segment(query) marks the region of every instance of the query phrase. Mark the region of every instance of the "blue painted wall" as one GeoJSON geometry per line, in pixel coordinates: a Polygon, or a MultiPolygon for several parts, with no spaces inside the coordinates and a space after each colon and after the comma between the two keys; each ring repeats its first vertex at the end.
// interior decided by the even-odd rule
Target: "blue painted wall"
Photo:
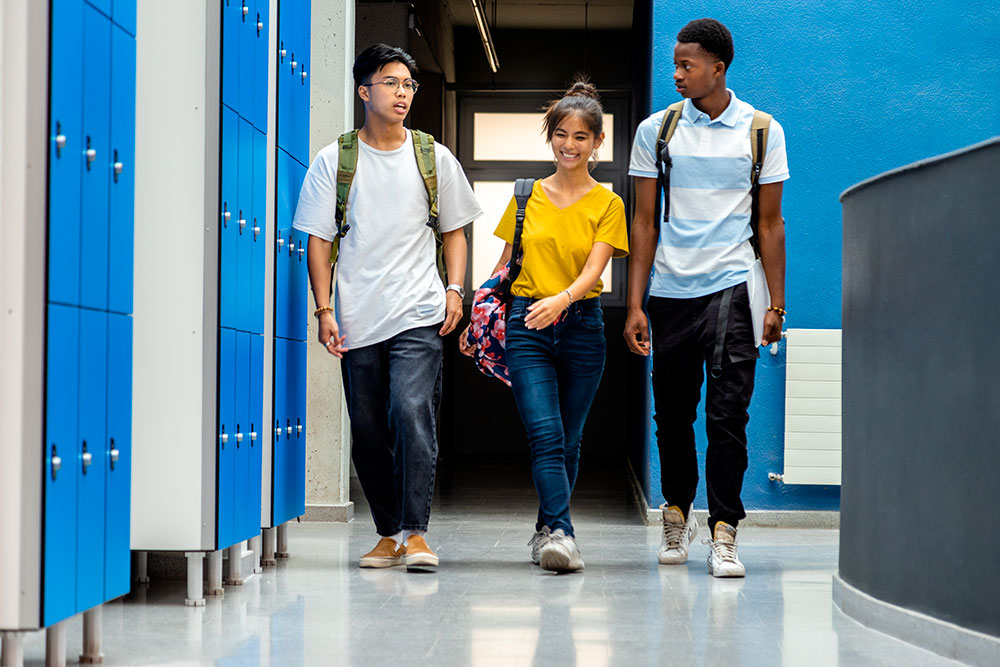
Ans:
{"type": "MultiPolygon", "coordinates": [[[[959,2],[850,0],[835,3],[783,0],[742,3],[696,0],[680,4],[653,0],[651,91],[653,109],[661,109],[679,98],[672,84],[672,51],[678,30],[691,19],[710,16],[725,23],[734,36],[735,56],[726,82],[740,98],[775,116],[785,129],[791,178],[784,187],[787,248],[787,326],[795,328],[839,328],[841,324],[841,210],[838,197],[844,189],[879,172],[1000,135],[1000,7],[995,0],[959,2]]],[[[784,350],[776,358],[764,351],[758,369],[749,430],[750,465],[745,480],[743,498],[748,509],[838,509],[839,487],[794,486],[768,482],[767,472],[783,470],[784,350]]],[[[652,504],[661,504],[659,464],[653,432],[650,437],[649,497],[652,504]]],[[[704,471],[704,420],[696,424],[701,467],[704,471]]],[[[707,507],[703,483],[695,507],[707,507]]]]}

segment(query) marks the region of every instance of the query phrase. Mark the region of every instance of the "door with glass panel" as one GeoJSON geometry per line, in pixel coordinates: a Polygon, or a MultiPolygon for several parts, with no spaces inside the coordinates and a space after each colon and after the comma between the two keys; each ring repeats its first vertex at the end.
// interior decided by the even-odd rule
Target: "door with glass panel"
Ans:
{"type": "MultiPolygon", "coordinates": [[[[485,212],[468,228],[469,256],[465,286],[465,327],[474,290],[489,277],[505,244],[492,234],[513,194],[514,180],[524,177],[540,179],[554,173],[553,155],[542,130],[543,106],[558,95],[554,92],[467,93],[459,96],[459,142],[457,155],[485,212]]],[[[528,459],[526,440],[510,390],[498,381],[481,376],[470,360],[457,353],[457,338],[449,336],[446,347],[441,419],[441,465],[528,459]]],[[[603,92],[605,141],[598,152],[598,162],[592,173],[596,180],[623,197],[630,217],[630,183],[627,172],[631,131],[631,93],[603,92]]],[[[602,278],[608,350],[605,378],[597,396],[584,437],[586,442],[608,442],[600,432],[599,414],[615,409],[605,399],[621,364],[616,361],[624,349],[621,334],[624,318],[627,259],[612,259],[602,278]]]]}

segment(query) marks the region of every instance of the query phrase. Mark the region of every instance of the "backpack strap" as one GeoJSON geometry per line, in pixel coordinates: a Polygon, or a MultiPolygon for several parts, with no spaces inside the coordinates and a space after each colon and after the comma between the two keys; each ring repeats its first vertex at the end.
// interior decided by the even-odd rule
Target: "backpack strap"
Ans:
{"type": "Polygon", "coordinates": [[[750,134],[752,163],[751,180],[751,226],[752,232],[751,243],[756,257],[760,257],[758,230],[759,220],[759,192],[760,186],[759,179],[766,153],[769,128],[772,116],[759,110],[755,110],[751,126],[750,134]]]}
{"type": "Polygon", "coordinates": [[[515,181],[514,195],[517,208],[515,215],[515,227],[509,271],[505,286],[500,291],[510,296],[512,288],[520,273],[522,264],[522,254],[520,246],[525,216],[526,206],[531,196],[533,189],[534,179],[522,178],[515,181]]]}
{"type": "Polygon", "coordinates": [[[340,240],[348,233],[350,226],[346,222],[346,211],[351,186],[356,170],[358,159],[358,130],[353,130],[341,135],[338,140],[337,199],[335,214],[337,232],[333,242],[329,263],[335,264],[338,258],[340,240]]]}
{"type": "Polygon", "coordinates": [[[668,144],[674,133],[683,110],[684,99],[667,107],[662,120],[656,144],[656,155],[657,183],[655,195],[655,211],[654,218],[656,231],[658,236],[661,222],[669,217],[670,173],[672,162],[670,158],[668,144]],[[663,193],[663,207],[661,210],[661,193],[663,193]]]}
{"type": "Polygon", "coordinates": [[[436,259],[439,273],[443,283],[447,284],[447,272],[444,259],[443,242],[438,217],[438,185],[436,169],[435,141],[433,136],[419,130],[411,130],[416,161],[427,192],[430,208],[426,225],[433,231],[436,247],[436,259]]]}

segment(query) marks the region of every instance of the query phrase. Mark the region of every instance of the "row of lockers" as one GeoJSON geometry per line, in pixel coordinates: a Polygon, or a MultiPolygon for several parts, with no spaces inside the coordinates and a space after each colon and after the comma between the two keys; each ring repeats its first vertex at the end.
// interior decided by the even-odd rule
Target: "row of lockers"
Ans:
{"type": "Polygon", "coordinates": [[[54,304],[47,308],[46,433],[46,463],[44,478],[43,622],[46,626],[129,592],[130,559],[129,526],[131,481],[132,317],[125,315],[54,304]]]}
{"type": "MultiPolygon", "coordinates": [[[[134,174],[135,38],[93,6],[101,6],[109,15],[112,11],[111,2],[87,4],[81,0],[52,0],[51,86],[51,144],[49,154],[49,245],[48,298],[50,302],[122,313],[132,312],[134,174]]],[[[116,0],[113,11],[131,22],[133,33],[135,21],[134,1],[116,0]]]]}

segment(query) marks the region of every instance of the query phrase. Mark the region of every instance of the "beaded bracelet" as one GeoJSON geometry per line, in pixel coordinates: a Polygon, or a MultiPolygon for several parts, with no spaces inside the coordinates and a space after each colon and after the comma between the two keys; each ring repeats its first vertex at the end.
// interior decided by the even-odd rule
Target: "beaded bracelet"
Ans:
{"type": "Polygon", "coordinates": [[[334,310],[331,306],[327,306],[317,308],[314,312],[314,316],[318,318],[322,314],[328,312],[332,313],[334,310]]]}
{"type": "Polygon", "coordinates": [[[779,307],[773,306],[768,306],[767,311],[771,311],[776,312],[779,316],[784,317],[786,316],[787,312],[785,309],[779,307]]]}
{"type": "Polygon", "coordinates": [[[566,294],[569,298],[569,304],[567,305],[567,309],[574,302],[574,298],[572,294],[569,290],[568,288],[561,291],[566,294]]]}

